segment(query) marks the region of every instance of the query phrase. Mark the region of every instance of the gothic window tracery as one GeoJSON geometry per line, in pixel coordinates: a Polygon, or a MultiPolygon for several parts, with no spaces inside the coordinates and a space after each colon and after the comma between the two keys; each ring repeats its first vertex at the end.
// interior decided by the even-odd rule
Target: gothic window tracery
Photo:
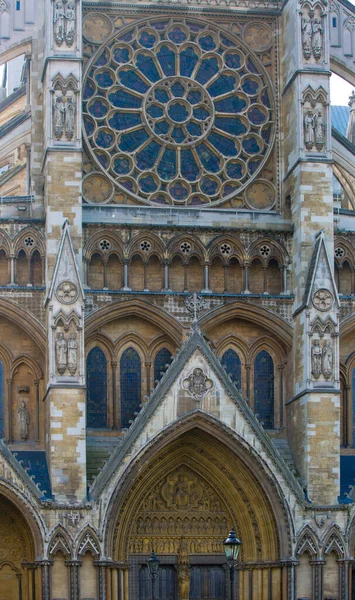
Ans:
{"type": "Polygon", "coordinates": [[[87,427],[98,429],[107,427],[107,361],[104,352],[96,345],[88,354],[86,367],[87,375],[87,427]]]}
{"type": "Polygon", "coordinates": [[[272,429],[274,426],[274,364],[271,355],[265,350],[261,350],[257,355],[254,362],[254,411],[259,420],[266,429],[272,429]]]}
{"type": "Polygon", "coordinates": [[[4,365],[2,360],[0,360],[0,438],[4,438],[5,436],[5,408],[4,387],[4,365]]]}
{"type": "Polygon", "coordinates": [[[154,362],[154,382],[159,381],[162,377],[162,373],[164,373],[166,369],[166,365],[170,365],[172,355],[170,351],[166,348],[161,348],[156,355],[154,362]]]}
{"type": "MultiPolygon", "coordinates": [[[[127,194],[152,204],[200,205],[224,201],[238,195],[257,176],[270,153],[274,139],[273,95],[267,73],[259,61],[240,41],[204,22],[190,19],[177,21],[167,18],[158,21],[154,19],[128,28],[118,34],[97,51],[87,69],[83,95],[83,115],[86,140],[89,151],[97,166],[97,170],[106,172],[108,192],[103,200],[109,202],[115,187],[127,194]]],[[[88,175],[84,191],[95,184],[94,177],[103,177],[97,173],[88,175]]],[[[89,195],[87,201],[99,201],[89,195]]]]}
{"type": "Polygon", "coordinates": [[[223,355],[221,361],[222,364],[230,378],[235,384],[238,389],[241,389],[241,361],[239,356],[234,350],[230,348],[223,355]]]}
{"type": "Polygon", "coordinates": [[[121,428],[129,428],[131,420],[134,420],[136,411],[137,413],[140,409],[141,399],[141,360],[135,348],[129,347],[122,354],[120,362],[120,388],[121,410],[121,428]]]}

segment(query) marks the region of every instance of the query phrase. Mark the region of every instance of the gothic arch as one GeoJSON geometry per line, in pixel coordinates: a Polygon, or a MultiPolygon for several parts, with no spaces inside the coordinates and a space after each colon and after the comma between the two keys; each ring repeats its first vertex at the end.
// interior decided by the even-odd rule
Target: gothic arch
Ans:
{"type": "Polygon", "coordinates": [[[46,353],[46,334],[44,326],[36,318],[33,314],[29,314],[25,309],[21,308],[19,312],[19,305],[9,300],[0,299],[0,317],[2,316],[20,327],[30,335],[34,341],[39,347],[42,352],[46,353]]]}
{"type": "Polygon", "coordinates": [[[322,539],[323,556],[325,557],[332,552],[336,554],[339,560],[344,559],[346,552],[346,545],[341,531],[337,525],[333,524],[328,531],[327,530],[322,539]]]}
{"type": "Polygon", "coordinates": [[[66,531],[62,525],[58,524],[54,529],[51,534],[49,543],[48,548],[48,556],[53,557],[57,552],[61,552],[65,556],[66,560],[70,560],[72,557],[72,551],[73,541],[71,536],[68,531],[66,531]]]}
{"type": "Polygon", "coordinates": [[[101,546],[98,533],[91,525],[87,525],[83,530],[78,536],[75,542],[75,549],[76,557],[79,558],[83,557],[86,552],[90,552],[95,559],[99,559],[101,552],[101,546]]]}
{"type": "Polygon", "coordinates": [[[14,252],[15,256],[18,255],[19,251],[22,250],[29,256],[36,250],[38,250],[42,258],[45,254],[45,245],[44,241],[43,236],[40,232],[32,227],[26,227],[19,232],[15,238],[13,242],[14,252]],[[33,243],[29,244],[26,244],[26,238],[33,239],[33,243]]]}
{"type": "Polygon", "coordinates": [[[167,250],[168,257],[171,261],[175,255],[180,256],[184,262],[188,262],[193,256],[198,258],[201,263],[208,259],[207,253],[203,245],[197,237],[190,234],[182,234],[175,237],[169,242],[167,250]],[[186,244],[190,246],[190,250],[187,252],[182,251],[182,245],[186,244]]]}
{"type": "Polygon", "coordinates": [[[108,256],[113,253],[117,254],[120,260],[123,260],[125,254],[124,249],[122,242],[118,236],[114,232],[106,230],[101,230],[94,233],[90,237],[84,249],[83,255],[86,261],[90,261],[93,254],[96,253],[100,254],[101,257],[108,256]],[[105,250],[100,247],[100,242],[104,240],[108,240],[111,245],[110,249],[105,250]]]}
{"type": "Polygon", "coordinates": [[[10,237],[6,231],[1,229],[0,232],[0,249],[4,250],[7,258],[9,258],[11,254],[12,243],[10,237]]]}
{"type": "Polygon", "coordinates": [[[100,332],[95,332],[85,339],[85,355],[86,357],[93,348],[97,346],[103,351],[106,357],[107,361],[112,361],[114,353],[114,344],[110,338],[104,334],[100,332]]]}
{"type": "Polygon", "coordinates": [[[267,265],[270,260],[276,258],[280,268],[282,266],[286,266],[290,261],[287,251],[275,240],[266,237],[264,238],[260,238],[254,241],[249,247],[247,253],[247,257],[250,263],[256,258],[260,259],[264,265],[267,265]],[[263,247],[265,249],[263,252],[263,247]]]}
{"type": "Polygon", "coordinates": [[[249,363],[249,349],[245,341],[242,337],[232,333],[222,338],[216,345],[216,352],[220,360],[225,351],[229,349],[235,350],[238,354],[244,364],[249,363]]]}
{"type": "Polygon", "coordinates": [[[300,530],[297,536],[298,540],[296,547],[295,556],[301,556],[305,551],[314,559],[318,558],[319,550],[319,541],[317,536],[314,530],[307,524],[300,530]]]}
{"type": "Polygon", "coordinates": [[[127,348],[131,347],[135,349],[140,357],[142,363],[148,360],[149,353],[148,346],[144,339],[140,336],[132,332],[129,332],[119,337],[115,342],[114,355],[115,360],[119,360],[127,348]]]}
{"type": "Polygon", "coordinates": [[[285,351],[277,341],[267,336],[263,336],[255,341],[250,347],[250,353],[249,355],[251,364],[254,361],[258,353],[262,350],[266,350],[273,358],[276,366],[286,360],[285,351]]]}
{"type": "Polygon", "coordinates": [[[137,254],[141,256],[142,260],[145,261],[153,255],[157,256],[160,261],[165,257],[166,253],[165,247],[161,239],[157,236],[151,233],[147,232],[148,233],[140,233],[132,238],[129,243],[127,247],[127,255],[130,260],[133,256],[137,254]],[[142,249],[141,244],[146,247],[145,243],[150,244],[150,248],[142,249]]]}
{"type": "Polygon", "coordinates": [[[231,236],[226,235],[222,235],[212,240],[212,241],[208,249],[208,257],[211,262],[215,257],[220,257],[224,263],[228,263],[231,258],[237,258],[237,259],[241,265],[245,263],[245,249],[240,240],[236,239],[231,236]],[[222,249],[223,245],[230,246],[230,251],[227,255],[228,247],[224,254],[222,249]]]}
{"type": "Polygon", "coordinates": [[[214,490],[218,490],[225,507],[230,507],[228,517],[230,523],[235,523],[239,534],[245,541],[243,548],[243,560],[260,560],[273,559],[290,554],[291,542],[292,519],[277,480],[271,473],[268,467],[248,444],[214,418],[199,411],[195,412],[175,422],[168,430],[164,429],[164,433],[160,433],[137,454],[121,476],[116,475],[116,483],[111,482],[111,495],[103,524],[103,532],[105,540],[105,553],[119,560],[126,560],[129,552],[129,541],[132,525],[145,495],[166,476],[179,466],[183,465],[205,479],[214,490]],[[228,445],[220,440],[228,438],[228,445]]]}
{"type": "Polygon", "coordinates": [[[15,358],[11,366],[10,374],[11,378],[14,376],[17,370],[21,364],[25,364],[29,369],[33,376],[34,380],[38,380],[43,379],[43,373],[39,365],[28,355],[23,354],[15,358]]]}

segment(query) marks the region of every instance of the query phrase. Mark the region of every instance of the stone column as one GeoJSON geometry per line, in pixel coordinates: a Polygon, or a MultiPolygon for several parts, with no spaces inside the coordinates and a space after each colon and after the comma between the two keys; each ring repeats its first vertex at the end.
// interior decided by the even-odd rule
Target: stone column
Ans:
{"type": "Polygon", "coordinates": [[[7,389],[8,397],[7,401],[8,411],[8,443],[12,443],[13,439],[13,435],[12,414],[12,379],[7,379],[7,389]]]}
{"type": "Polygon", "coordinates": [[[211,293],[211,289],[209,287],[209,264],[207,263],[205,263],[204,268],[204,289],[200,291],[202,291],[204,293],[211,293]]]}
{"type": "Polygon", "coordinates": [[[15,282],[15,258],[12,254],[10,257],[10,284],[8,284],[12,286],[16,285],[15,282]]]}
{"type": "Polygon", "coordinates": [[[107,589],[107,567],[112,564],[107,561],[95,561],[94,564],[98,569],[99,592],[99,596],[100,600],[108,600],[107,589]]]}
{"type": "Polygon", "coordinates": [[[47,560],[43,560],[36,563],[36,564],[41,567],[42,571],[42,593],[41,600],[51,600],[50,587],[50,569],[53,564],[53,561],[47,560]]]}
{"type": "Polygon", "coordinates": [[[118,426],[117,417],[117,381],[116,374],[117,364],[116,360],[111,362],[112,372],[112,391],[113,413],[113,430],[117,430],[118,426]]]}
{"type": "Polygon", "coordinates": [[[70,584],[70,600],[80,600],[80,592],[79,571],[79,567],[83,564],[78,560],[69,560],[65,561],[65,565],[69,568],[70,572],[70,578],[69,576],[70,584]]]}
{"type": "Polygon", "coordinates": [[[129,261],[128,259],[124,259],[123,265],[124,267],[124,282],[123,286],[122,291],[131,291],[130,287],[129,286],[129,273],[128,271],[129,261]]]}
{"type": "Polygon", "coordinates": [[[248,288],[249,288],[249,273],[248,268],[249,270],[249,264],[247,263],[245,263],[243,267],[244,277],[244,289],[243,293],[245,294],[249,294],[250,292],[248,288]]]}
{"type": "Polygon", "coordinates": [[[287,559],[281,561],[282,569],[282,600],[295,600],[295,567],[299,563],[294,559],[287,559]]]}
{"type": "Polygon", "coordinates": [[[170,291],[169,284],[169,262],[168,260],[164,260],[164,287],[162,291],[170,291]]]}
{"type": "Polygon", "coordinates": [[[35,389],[36,393],[36,443],[38,444],[40,441],[40,412],[39,391],[39,387],[40,381],[38,380],[34,380],[35,389]]]}
{"type": "Polygon", "coordinates": [[[323,560],[313,560],[309,562],[312,566],[313,578],[313,596],[314,600],[323,600],[324,597],[323,592],[323,567],[327,562],[323,560]]]}

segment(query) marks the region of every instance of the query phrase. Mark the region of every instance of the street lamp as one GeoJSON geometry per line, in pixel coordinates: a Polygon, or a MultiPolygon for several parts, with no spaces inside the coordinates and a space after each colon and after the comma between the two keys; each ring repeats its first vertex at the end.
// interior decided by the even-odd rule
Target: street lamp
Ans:
{"type": "Polygon", "coordinates": [[[236,536],[235,531],[233,526],[228,536],[223,542],[224,549],[230,574],[231,600],[234,600],[234,572],[237,562],[240,547],[242,543],[236,536]]]}
{"type": "Polygon", "coordinates": [[[155,600],[155,582],[158,575],[159,564],[160,562],[158,558],[153,550],[149,559],[146,561],[148,566],[149,573],[152,583],[152,600],[155,600]]]}

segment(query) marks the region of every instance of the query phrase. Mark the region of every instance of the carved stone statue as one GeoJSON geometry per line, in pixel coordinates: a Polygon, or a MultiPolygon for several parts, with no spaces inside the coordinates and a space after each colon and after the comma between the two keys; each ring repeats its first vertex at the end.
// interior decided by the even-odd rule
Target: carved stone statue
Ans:
{"type": "Polygon", "coordinates": [[[74,2],[68,2],[65,13],[65,40],[68,46],[72,45],[74,40],[76,27],[76,13],[75,6],[74,2]]]}
{"type": "Polygon", "coordinates": [[[55,138],[59,139],[62,137],[64,129],[65,115],[65,106],[62,95],[58,95],[54,100],[53,105],[53,127],[55,138]]]}
{"type": "Polygon", "coordinates": [[[322,53],[322,45],[323,41],[322,38],[323,30],[321,18],[315,16],[312,23],[312,50],[314,58],[317,60],[321,57],[322,53]]]}
{"type": "Polygon", "coordinates": [[[28,409],[27,408],[24,400],[22,400],[17,412],[18,412],[18,423],[20,434],[21,441],[22,440],[26,440],[28,439],[29,429],[30,418],[28,409]]]}
{"type": "Polygon", "coordinates": [[[60,332],[57,336],[56,345],[56,359],[57,369],[60,375],[63,375],[66,369],[67,365],[68,345],[66,340],[64,336],[64,333],[60,332]]]}
{"type": "Polygon", "coordinates": [[[328,341],[325,341],[324,344],[322,354],[322,372],[326,380],[328,380],[332,377],[333,369],[333,351],[328,341]]]}
{"type": "Polygon", "coordinates": [[[72,376],[76,374],[77,368],[77,361],[78,345],[75,333],[71,333],[70,338],[68,344],[68,369],[70,373],[72,376]]]}
{"type": "Polygon", "coordinates": [[[312,19],[308,14],[302,17],[301,27],[302,29],[302,40],[303,54],[306,59],[310,58],[312,51],[312,19]]]}
{"type": "Polygon", "coordinates": [[[321,112],[320,108],[314,116],[314,131],[316,148],[319,150],[322,150],[324,146],[324,123],[322,114],[322,110],[321,112]]]}
{"type": "Polygon", "coordinates": [[[191,374],[183,382],[183,387],[188,390],[191,395],[197,400],[202,400],[203,396],[213,387],[213,381],[207,377],[201,368],[195,368],[191,374]]]}
{"type": "Polygon", "coordinates": [[[54,15],[53,19],[54,25],[54,38],[58,46],[63,43],[65,35],[65,12],[63,3],[60,1],[56,1],[54,9],[54,15]]]}
{"type": "Polygon", "coordinates": [[[322,372],[322,350],[320,346],[319,340],[314,340],[312,347],[311,353],[312,373],[315,379],[318,379],[322,372]]]}
{"type": "Polygon", "coordinates": [[[179,600],[189,600],[190,588],[190,573],[189,566],[184,564],[179,567],[178,576],[179,598],[179,600]]]}
{"type": "Polygon", "coordinates": [[[76,103],[74,97],[68,96],[65,109],[65,131],[66,137],[69,141],[73,138],[75,129],[75,125],[76,103]]]}
{"type": "Polygon", "coordinates": [[[308,150],[311,150],[314,144],[315,139],[314,132],[314,116],[311,110],[308,110],[304,118],[304,137],[305,145],[308,150]]]}

